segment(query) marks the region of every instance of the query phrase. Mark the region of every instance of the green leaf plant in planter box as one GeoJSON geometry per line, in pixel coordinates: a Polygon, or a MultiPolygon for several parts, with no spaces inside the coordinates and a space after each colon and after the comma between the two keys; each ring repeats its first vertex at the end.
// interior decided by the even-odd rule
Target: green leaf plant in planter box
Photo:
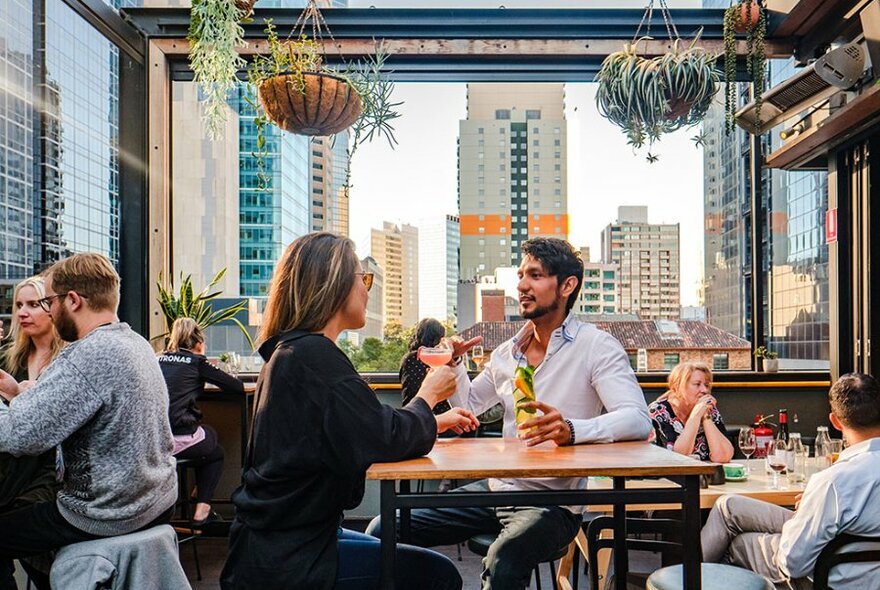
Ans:
{"type": "Polygon", "coordinates": [[[330,136],[351,127],[351,137],[347,147],[348,163],[344,185],[348,190],[351,160],[358,146],[379,136],[384,136],[392,148],[396,145],[392,121],[400,116],[397,109],[402,103],[392,101],[394,85],[383,70],[387,56],[382,43],[376,43],[375,52],[354,63],[344,61],[337,67],[329,65],[323,53],[322,30],[333,40],[314,0],[310,1],[286,40],[280,39],[270,19],[266,21],[268,52],[254,57],[248,70],[248,78],[257,95],[257,100],[252,96],[246,100],[256,109],[255,125],[258,131],[256,156],[261,188],[267,183],[264,160],[266,155],[265,124],[270,123],[285,131],[308,136],[330,136]],[[312,24],[310,37],[306,31],[308,21],[312,24]]]}
{"type": "Polygon", "coordinates": [[[217,273],[209,284],[198,293],[194,292],[191,275],[184,276],[181,272],[179,289],[175,290],[173,283],[166,283],[161,273],[157,281],[158,293],[157,300],[164,317],[167,332],[162,337],[167,337],[171,330],[175,320],[182,317],[193,318],[203,330],[213,325],[227,320],[236,324],[243,334],[252,348],[254,347],[253,341],[245,326],[235,317],[238,313],[247,309],[248,304],[245,299],[235,304],[215,310],[210,302],[223,292],[210,290],[222,279],[226,272],[226,267],[217,273]]]}
{"type": "Polygon", "coordinates": [[[239,23],[251,17],[255,0],[193,0],[188,33],[190,66],[202,95],[203,117],[210,139],[222,138],[223,127],[227,119],[227,96],[237,83],[237,72],[246,66],[237,49],[246,45],[243,30],[239,23]]]}
{"type": "MultiPolygon", "coordinates": [[[[665,54],[650,59],[639,55],[638,44],[651,37],[635,38],[620,51],[610,55],[604,60],[596,79],[599,85],[596,97],[597,105],[601,115],[622,129],[626,135],[629,143],[636,150],[647,143],[649,147],[664,134],[695,125],[703,120],[718,90],[719,75],[715,68],[716,57],[697,45],[700,34],[689,44],[685,44],[670,21],[665,0],[660,1],[672,49],[665,54]]],[[[653,8],[652,0],[646,10],[650,33],[650,18],[653,8]]],[[[649,152],[646,159],[650,162],[657,161],[657,156],[649,152]]],[[[699,147],[703,135],[698,135],[695,139],[699,147]]]]}
{"type": "Polygon", "coordinates": [[[765,78],[766,62],[764,46],[767,24],[766,10],[758,0],[734,0],[724,14],[723,38],[724,42],[724,68],[726,87],[725,103],[726,121],[725,129],[728,134],[735,128],[735,114],[738,109],[737,80],[737,35],[746,34],[746,66],[749,79],[752,83],[756,114],[759,127],[765,78]]]}

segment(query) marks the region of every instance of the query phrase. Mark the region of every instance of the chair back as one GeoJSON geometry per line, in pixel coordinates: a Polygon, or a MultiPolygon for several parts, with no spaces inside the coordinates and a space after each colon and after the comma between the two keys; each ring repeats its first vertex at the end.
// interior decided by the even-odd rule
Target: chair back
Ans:
{"type": "Polygon", "coordinates": [[[814,572],[813,590],[827,590],[830,570],[839,564],[852,563],[880,562],[880,538],[872,537],[865,537],[847,534],[840,534],[823,549],[818,558],[814,572]],[[844,546],[865,543],[874,544],[869,548],[854,548],[848,551],[842,551],[844,546]]]}
{"type": "Polygon", "coordinates": [[[176,534],[170,525],[160,525],[139,532],[78,543],[66,546],[59,550],[50,572],[50,581],[52,589],[63,590],[78,588],[144,590],[182,590],[191,588],[179,561],[176,534]]]}
{"type": "MultiPolygon", "coordinates": [[[[667,566],[682,562],[682,551],[681,536],[682,524],[680,520],[672,519],[626,518],[627,535],[626,546],[628,550],[640,550],[660,553],[663,565],[667,566]],[[660,539],[652,539],[630,538],[631,534],[645,534],[660,535],[660,539]]],[[[614,538],[600,538],[601,532],[605,530],[614,530],[614,519],[610,516],[598,516],[587,524],[587,541],[590,584],[591,590],[598,590],[600,582],[598,568],[594,566],[598,561],[598,553],[600,549],[613,549],[614,543],[614,538]]]]}

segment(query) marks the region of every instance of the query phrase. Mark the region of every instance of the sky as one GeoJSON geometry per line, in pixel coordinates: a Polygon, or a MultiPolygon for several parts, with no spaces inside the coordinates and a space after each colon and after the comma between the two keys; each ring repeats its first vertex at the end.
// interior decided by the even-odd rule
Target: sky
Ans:
{"type": "MultiPolygon", "coordinates": [[[[703,264],[703,153],[690,138],[700,133],[698,127],[667,135],[650,151],[660,157],[653,165],[646,161],[644,149],[634,154],[621,131],[600,116],[595,106],[595,84],[567,84],[565,116],[568,122],[568,201],[570,221],[569,241],[576,247],[589,246],[594,262],[601,256],[600,237],[603,228],[616,220],[618,205],[648,205],[650,223],[681,223],[681,305],[696,305],[703,264]]],[[[383,139],[360,147],[352,163],[352,183],[350,207],[351,234],[362,257],[370,253],[370,228],[381,228],[383,221],[418,225],[423,219],[457,213],[457,141],[459,121],[466,117],[466,93],[465,84],[425,83],[398,83],[394,100],[402,100],[401,117],[394,122],[398,144],[393,151],[383,139]]],[[[506,7],[571,7],[644,6],[646,0],[590,3],[583,0],[523,0],[503,2],[506,7]]],[[[399,7],[404,6],[495,6],[499,3],[468,1],[374,0],[370,2],[351,1],[351,6],[399,7]]],[[[699,6],[699,2],[669,2],[670,7],[699,6]]]]}

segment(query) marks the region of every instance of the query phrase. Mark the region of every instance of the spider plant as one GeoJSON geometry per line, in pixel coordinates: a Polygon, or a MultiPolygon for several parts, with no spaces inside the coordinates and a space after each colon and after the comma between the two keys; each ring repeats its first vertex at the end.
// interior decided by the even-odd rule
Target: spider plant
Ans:
{"type": "Polygon", "coordinates": [[[724,44],[724,67],[726,87],[725,102],[725,129],[728,134],[735,128],[735,116],[737,109],[737,51],[736,34],[741,31],[745,31],[747,48],[746,55],[746,64],[748,76],[752,83],[754,103],[759,127],[766,68],[766,59],[764,47],[767,23],[767,15],[765,9],[758,0],[737,0],[725,11],[723,32],[724,44]],[[752,14],[757,10],[757,20],[752,20],[752,14]]]}
{"type": "Polygon", "coordinates": [[[681,39],[674,39],[672,51],[654,58],[646,58],[638,55],[638,41],[624,46],[624,50],[608,55],[595,79],[599,84],[596,100],[601,114],[624,131],[631,146],[635,149],[652,144],[664,134],[699,123],[705,116],[717,91],[718,75],[715,69],[715,57],[696,45],[699,35],[686,49],[681,49],[681,39]]]}

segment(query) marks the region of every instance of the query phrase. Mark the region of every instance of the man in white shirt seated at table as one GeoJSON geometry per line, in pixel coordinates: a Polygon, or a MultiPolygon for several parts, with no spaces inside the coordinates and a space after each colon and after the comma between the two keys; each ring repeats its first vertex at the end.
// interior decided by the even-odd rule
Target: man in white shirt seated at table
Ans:
{"type": "MultiPolygon", "coordinates": [[[[811,577],[819,554],[830,541],[842,533],[880,538],[880,388],[877,381],[869,375],[854,373],[843,376],[834,383],[829,393],[831,423],[843,433],[850,445],[831,467],[812,475],[794,511],[749,498],[730,495],[721,497],[712,510],[701,535],[704,560],[710,562],[726,561],[752,570],[772,580],[779,588],[812,589],[811,577]]],[[[830,571],[829,586],[837,590],[880,588],[880,563],[854,563],[838,565],[830,571]]]]}
{"type": "MultiPolygon", "coordinates": [[[[632,370],[626,352],[614,337],[576,319],[571,312],[580,292],[584,269],[578,253],[564,239],[536,238],[522,244],[523,260],[519,269],[519,299],[521,316],[530,321],[510,340],[497,347],[482,373],[471,384],[464,363],[457,364],[458,389],[450,400],[479,414],[501,401],[504,407],[503,435],[508,438],[518,437],[528,446],[549,442],[560,445],[647,439],[652,429],[644,396],[632,370]],[[535,366],[534,389],[537,400],[519,406],[536,410],[535,417],[517,427],[514,413],[513,380],[516,367],[535,366]]],[[[410,544],[427,547],[456,544],[480,533],[499,534],[483,562],[483,589],[525,589],[535,565],[547,560],[574,539],[582,523],[581,507],[550,507],[456,508],[419,509],[412,512],[410,544]]],[[[493,479],[464,486],[455,491],[574,489],[586,488],[586,478],[542,478],[538,479],[493,479]]],[[[455,341],[453,364],[477,339],[466,342],[455,341]]],[[[367,532],[379,537],[379,518],[373,520],[367,532]]]]}

